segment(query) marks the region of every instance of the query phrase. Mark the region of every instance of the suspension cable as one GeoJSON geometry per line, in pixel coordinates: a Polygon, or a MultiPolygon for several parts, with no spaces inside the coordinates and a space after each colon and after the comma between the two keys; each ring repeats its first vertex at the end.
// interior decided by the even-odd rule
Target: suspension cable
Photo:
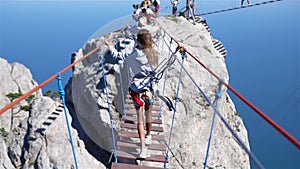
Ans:
{"type": "MultiPolygon", "coordinates": [[[[119,75],[120,81],[121,94],[122,96],[123,112],[124,116],[126,116],[126,112],[125,99],[124,95],[122,78],[121,69],[121,62],[118,58],[119,75]]],[[[118,39],[116,38],[115,37],[116,45],[116,49],[119,53],[120,48],[119,43],[120,43],[118,39]]],[[[125,45],[125,51],[126,49],[126,43],[125,45]]]]}
{"type": "MultiPolygon", "coordinates": [[[[180,86],[182,79],[182,73],[184,60],[186,57],[186,53],[184,48],[184,51],[182,55],[182,62],[180,71],[178,84],[177,89],[175,101],[174,111],[173,114],[171,127],[169,136],[169,140],[168,147],[170,147],[171,140],[172,136],[172,133],[174,125],[175,117],[177,109],[177,105],[179,101],[179,97],[178,99],[179,94],[180,86]]],[[[168,150],[167,150],[164,164],[164,168],[168,167],[167,166],[167,162],[169,159],[168,150]]]]}
{"type": "MultiPolygon", "coordinates": [[[[208,97],[199,86],[195,80],[194,80],[190,74],[186,69],[187,68],[183,67],[184,71],[186,72],[189,77],[193,82],[199,91],[204,97],[205,99],[210,105],[213,109],[215,113],[219,116],[221,120],[225,125],[230,132],[231,132],[234,137],[245,151],[253,161],[258,168],[262,169],[264,168],[257,158],[256,157],[247,147],[236,133],[232,128],[228,122],[224,118],[216,107],[211,101],[208,97]]],[[[221,82],[220,80],[219,82],[221,82]]]]}
{"type": "Polygon", "coordinates": [[[112,113],[110,107],[110,105],[107,86],[106,75],[104,69],[105,69],[104,66],[104,59],[101,47],[99,53],[102,68],[102,72],[103,76],[104,85],[106,96],[108,106],[108,110],[110,118],[110,122],[112,135],[112,138],[114,150],[113,154],[115,159],[115,163],[117,163],[118,162],[116,150],[116,143],[114,133],[114,126],[112,120],[113,120],[112,113]]]}
{"type": "MultiPolygon", "coordinates": [[[[168,75],[168,70],[169,70],[167,67],[164,79],[164,82],[162,91],[162,95],[164,96],[166,84],[167,77],[168,75]]],[[[162,116],[162,100],[160,103],[160,111],[158,119],[159,121],[162,116]]],[[[165,34],[165,32],[164,32],[162,44],[162,48],[161,53],[161,55],[164,47],[165,42],[164,44],[165,34]]],[[[170,40],[170,46],[172,43],[172,37],[170,40]]],[[[169,55],[167,56],[170,56],[171,51],[169,49],[169,55]]]]}
{"type": "MultiPolygon", "coordinates": [[[[238,97],[251,108],[266,121],[278,131],[283,135],[292,143],[299,149],[300,149],[300,142],[294,137],[289,133],[273,120],[269,117],[262,111],[252,103],[236,90],[231,86],[225,82],[226,81],[220,79],[218,75],[217,75],[190,52],[187,50],[185,51],[199,64],[224,85],[238,97]]],[[[181,44],[176,40],[173,38],[174,41],[179,45],[181,44]]],[[[167,31],[168,36],[172,37],[167,31]]],[[[159,28],[163,29],[165,32],[166,30],[161,27],[159,28]]]]}
{"type": "Polygon", "coordinates": [[[74,160],[76,169],[78,169],[78,163],[77,161],[75,148],[72,137],[71,127],[68,119],[68,112],[70,111],[67,111],[67,107],[65,103],[65,92],[63,88],[62,82],[62,78],[60,73],[58,71],[57,75],[58,89],[61,96],[62,104],[63,104],[64,110],[66,121],[67,126],[69,135],[69,137],[72,149],[73,155],[74,160]]]}
{"type": "MultiPolygon", "coordinates": [[[[25,94],[16,99],[12,102],[0,110],[0,116],[5,112],[10,109],[15,105],[17,104],[32,94],[46,85],[55,79],[58,75],[56,74],[54,75],[29,91],[25,94]]],[[[80,62],[98,50],[99,50],[99,47],[96,47],[96,48],[92,50],[85,55],[80,58],[71,64],[60,71],[58,72],[61,74],[62,74],[73,67],[74,66],[78,63],[80,62]]]]}
{"type": "Polygon", "coordinates": [[[283,0],[271,0],[269,1],[268,1],[257,3],[251,5],[245,6],[236,7],[225,9],[219,10],[208,12],[203,13],[196,16],[201,16],[213,14],[225,12],[236,10],[245,8],[257,6],[262,5],[268,4],[281,1],[283,0]]]}
{"type": "MultiPolygon", "coordinates": [[[[204,165],[204,169],[206,168],[209,154],[211,140],[212,138],[214,125],[215,121],[216,113],[215,110],[213,116],[212,121],[211,128],[208,142],[206,154],[204,165]]],[[[222,94],[222,83],[219,82],[219,88],[216,94],[216,97],[213,103],[213,106],[214,104],[217,110],[218,108],[218,100],[221,98],[222,94]]]]}
{"type": "MultiPolygon", "coordinates": [[[[57,78],[57,74],[54,74],[54,75],[29,91],[23,95],[16,99],[12,102],[0,110],[0,116],[5,112],[10,109],[17,104],[32,94],[46,85],[52,81],[56,78],[57,78]]],[[[63,74],[64,73],[73,67],[78,63],[85,59],[95,52],[99,50],[99,47],[97,47],[95,48],[74,62],[58,72],[61,74],[63,74]]],[[[129,27],[129,24],[126,25],[126,26],[119,30],[115,31],[115,33],[117,33],[124,30],[128,27],[129,27]]]]}
{"type": "MultiPolygon", "coordinates": [[[[206,98],[208,102],[212,107],[213,108],[215,113],[220,117],[222,121],[225,125],[230,131],[233,135],[234,137],[238,137],[235,139],[238,140],[238,141],[247,154],[249,155],[251,159],[253,159],[255,163],[259,168],[263,168],[261,164],[257,159],[253,153],[249,150],[248,149],[247,147],[238,136],[231,127],[222,116],[218,111],[217,109],[208,98],[207,96],[206,98]]],[[[187,74],[194,84],[205,98],[206,95],[205,94],[194,79],[192,77],[182,64],[181,65],[183,69],[187,74]]],[[[219,79],[219,85],[223,84],[222,83],[221,79],[220,81],[219,79]]],[[[171,50],[171,46],[168,46],[169,50],[171,50]]],[[[181,62],[177,59],[177,60],[179,63],[181,62]]],[[[175,107],[174,112],[176,109],[175,107]]]]}

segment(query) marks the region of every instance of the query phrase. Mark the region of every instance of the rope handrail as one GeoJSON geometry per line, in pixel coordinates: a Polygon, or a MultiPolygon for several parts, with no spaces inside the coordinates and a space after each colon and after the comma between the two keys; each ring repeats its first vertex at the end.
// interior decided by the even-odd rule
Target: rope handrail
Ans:
{"type": "MultiPolygon", "coordinates": [[[[199,91],[204,97],[205,99],[210,105],[213,109],[214,111],[219,117],[224,124],[241,146],[253,161],[258,168],[262,169],[264,168],[260,162],[252,152],[247,147],[240,138],[234,130],[226,120],[221,114],[218,109],[212,102],[204,92],[199,86],[186,69],[184,66],[183,68],[186,73],[190,78],[193,82],[199,91]]],[[[220,80],[219,82],[221,82],[220,80]]]]}
{"type": "Polygon", "coordinates": [[[105,71],[104,64],[105,60],[104,62],[104,57],[102,51],[102,50],[100,47],[99,55],[101,63],[102,68],[102,72],[104,80],[104,86],[106,95],[106,99],[108,107],[108,111],[110,119],[111,130],[112,134],[112,139],[114,151],[113,154],[115,159],[115,163],[119,162],[118,161],[116,150],[116,144],[114,132],[114,127],[112,114],[109,101],[108,90],[107,84],[105,71]]]}
{"type": "MultiPolygon", "coordinates": [[[[12,102],[6,106],[1,109],[0,112],[0,116],[8,110],[12,108],[14,106],[19,103],[26,98],[49,83],[57,78],[58,76],[59,75],[55,74],[48,79],[41,83],[37,86],[23,95],[16,99],[12,102]]],[[[98,46],[74,62],[58,72],[61,74],[63,74],[64,73],[73,67],[78,63],[85,59],[95,52],[100,49],[100,46],[98,46]]],[[[114,33],[118,33],[125,30],[125,29],[129,27],[129,23],[122,28],[116,31],[114,31],[114,33]]]]}
{"type": "MultiPolygon", "coordinates": [[[[121,70],[122,72],[121,66],[121,62],[119,59],[118,61],[119,73],[120,71],[119,76],[120,80],[118,81],[120,81],[120,85],[122,100],[123,108],[123,112],[124,116],[126,116],[126,112],[127,110],[125,104],[125,99],[123,87],[123,81],[122,74],[121,70]]],[[[118,51],[120,50],[120,46],[119,42],[120,43],[118,39],[116,38],[115,37],[116,45],[116,50],[118,51]]],[[[126,52],[126,43],[125,45],[125,54],[126,52]]],[[[124,38],[125,38],[125,37],[123,34],[124,38]]]]}
{"type": "MultiPolygon", "coordinates": [[[[224,85],[238,97],[251,108],[266,121],[285,137],[299,149],[300,149],[300,142],[288,132],[284,129],[282,127],[269,117],[261,110],[252,103],[236,90],[231,86],[228,84],[223,80],[216,74],[203,63],[195,56],[189,51],[187,50],[185,51],[199,64],[224,85]]],[[[171,35],[163,28],[160,26],[159,26],[161,29],[165,31],[167,35],[171,37],[174,41],[175,42],[180,46],[180,43],[171,35]]]]}
{"type": "Polygon", "coordinates": [[[68,119],[68,114],[67,107],[65,101],[65,92],[63,88],[62,82],[62,78],[60,73],[58,71],[57,75],[58,75],[57,79],[58,85],[58,89],[61,96],[61,100],[63,105],[64,111],[65,116],[66,120],[67,127],[70,141],[72,149],[74,161],[75,163],[75,168],[78,169],[79,167],[78,168],[78,163],[76,153],[74,144],[73,139],[72,133],[71,131],[71,127],[70,123],[68,119]]]}
{"type": "Polygon", "coordinates": [[[266,1],[258,3],[253,4],[248,6],[244,6],[236,7],[225,9],[219,10],[208,12],[206,12],[195,16],[201,16],[213,14],[225,12],[230,11],[241,9],[251,7],[262,5],[263,5],[276,2],[283,1],[281,0],[269,0],[271,1],[266,1]]]}
{"type": "MultiPolygon", "coordinates": [[[[162,92],[163,97],[165,93],[166,83],[168,75],[168,69],[167,67],[165,75],[164,80],[162,91],[162,92]]],[[[160,103],[160,113],[158,119],[159,121],[162,116],[162,100],[160,103]]],[[[162,49],[160,53],[161,56],[164,48],[164,44],[165,44],[164,42],[165,34],[164,32],[162,43],[162,49]]],[[[170,46],[172,43],[172,39],[170,39],[170,46]]],[[[169,49],[169,53],[168,56],[170,56],[171,52],[169,49]]]]}
{"type": "MultiPolygon", "coordinates": [[[[0,116],[8,110],[10,109],[17,104],[32,94],[46,85],[57,78],[58,76],[59,75],[55,74],[54,75],[29,91],[23,95],[16,99],[12,102],[0,110],[0,116]]],[[[85,55],[80,58],[71,64],[60,71],[58,72],[61,74],[65,73],[68,70],[75,66],[75,65],[83,60],[98,50],[99,50],[99,47],[96,47],[96,48],[92,50],[85,55]]]]}
{"type": "MultiPolygon", "coordinates": [[[[214,111],[212,120],[210,134],[209,136],[207,148],[206,155],[204,163],[204,169],[206,168],[209,154],[210,147],[213,133],[214,126],[215,122],[216,112],[214,111]]],[[[213,103],[213,106],[214,104],[217,110],[218,108],[218,102],[222,95],[222,83],[219,82],[219,88],[216,94],[215,99],[213,103]]]]}
{"type": "MultiPolygon", "coordinates": [[[[182,81],[183,64],[186,57],[186,53],[184,50],[184,54],[183,52],[182,56],[181,69],[180,70],[178,83],[176,95],[175,100],[175,104],[173,112],[172,122],[170,131],[169,138],[168,147],[170,147],[172,135],[172,133],[174,125],[175,117],[177,110],[177,105],[179,101],[178,96],[179,96],[180,86],[182,85],[180,85],[182,81]]],[[[167,166],[167,162],[169,159],[169,155],[167,150],[164,164],[164,168],[168,167],[167,166]]]]}
{"type": "MultiPolygon", "coordinates": [[[[185,72],[189,77],[192,81],[201,94],[205,97],[206,101],[211,105],[214,111],[214,115],[217,114],[221,119],[221,120],[232,134],[241,146],[253,161],[254,161],[255,165],[257,165],[258,168],[263,168],[262,164],[259,161],[256,157],[247,147],[239,137],[234,131],[231,126],[227,122],[219,112],[217,108],[210,100],[199,86],[196,81],[195,81],[187,70],[180,62],[178,58],[177,59],[178,63],[181,64],[182,67],[185,72]]],[[[220,90],[222,85],[223,85],[219,79],[219,91],[220,90]]],[[[220,97],[221,95],[221,93],[217,93],[217,97],[220,97]]],[[[171,50],[171,46],[168,46],[169,50],[171,50]]],[[[204,162],[204,168],[206,164],[204,162]]],[[[204,160],[207,161],[207,159],[204,160]]]]}

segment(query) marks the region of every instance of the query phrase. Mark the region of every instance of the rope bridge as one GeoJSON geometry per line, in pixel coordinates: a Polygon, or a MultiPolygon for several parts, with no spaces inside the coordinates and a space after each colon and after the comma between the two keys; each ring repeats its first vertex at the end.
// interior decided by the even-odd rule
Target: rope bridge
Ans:
{"type": "Polygon", "coordinates": [[[256,6],[264,5],[273,3],[283,1],[281,0],[271,0],[269,1],[261,2],[246,6],[235,7],[226,9],[219,10],[208,12],[202,13],[197,16],[202,16],[214,14],[226,12],[230,11],[237,10],[245,8],[248,8],[256,6]]]}
{"type": "MultiPolygon", "coordinates": [[[[232,134],[237,141],[253,161],[258,168],[263,168],[263,166],[251,151],[247,147],[220,113],[218,109],[218,100],[222,95],[221,91],[222,86],[226,87],[236,95],[259,115],[293,144],[296,148],[300,149],[300,142],[269,117],[232,87],[223,80],[189,51],[181,46],[179,42],[165,30],[161,26],[160,28],[163,33],[163,42],[162,46],[168,47],[169,55],[177,51],[172,51],[172,45],[177,48],[181,48],[182,53],[181,58],[181,62],[177,57],[176,61],[180,64],[180,70],[175,100],[175,105],[173,108],[173,112],[171,128],[168,143],[164,138],[163,134],[162,113],[162,105],[159,100],[155,100],[153,111],[153,124],[156,124],[151,128],[157,134],[153,134],[153,140],[157,140],[158,144],[153,144],[149,149],[153,150],[155,153],[144,160],[148,161],[164,163],[164,168],[167,168],[167,164],[169,161],[169,152],[173,153],[170,147],[176,112],[178,100],[180,92],[180,84],[182,80],[182,73],[185,72],[199,91],[200,94],[204,96],[205,99],[213,109],[214,113],[208,143],[204,165],[206,169],[209,155],[209,150],[213,132],[213,127],[215,119],[215,116],[218,116],[232,134]],[[184,61],[186,57],[190,57],[214,77],[219,81],[219,88],[214,101],[211,101],[195,81],[184,66],[184,61]],[[170,38],[170,41],[165,40],[170,38]]],[[[124,114],[122,118],[121,129],[119,133],[119,139],[117,142],[114,136],[114,127],[112,121],[112,116],[109,105],[108,106],[110,115],[110,119],[112,131],[112,140],[114,147],[113,155],[114,157],[114,163],[112,163],[112,168],[122,168],[127,167],[145,169],[153,167],[131,165],[129,164],[119,163],[119,158],[125,158],[135,160],[137,155],[133,152],[126,152],[116,148],[125,147],[125,148],[138,149],[138,143],[130,142],[124,138],[138,138],[136,130],[136,125],[132,124],[136,121],[134,108],[132,105],[132,101],[122,90],[122,99],[124,107],[124,114]]],[[[40,89],[47,84],[57,78],[60,92],[64,104],[64,91],[62,90],[61,79],[60,75],[91,55],[98,51],[102,67],[104,66],[104,61],[101,46],[95,48],[85,55],[57,73],[22,96],[18,98],[11,103],[0,110],[0,116],[4,113],[33,93],[40,89]]],[[[76,168],[78,168],[76,153],[73,144],[71,132],[69,130],[69,134],[76,168]]],[[[168,69],[166,69],[165,72],[163,94],[164,92],[168,69]]],[[[106,97],[108,99],[108,93],[106,85],[106,80],[104,80],[106,97]]],[[[103,76],[105,77],[104,69],[102,69],[103,76]]],[[[122,33],[125,28],[120,30],[122,33]]],[[[67,120],[67,124],[69,128],[69,123],[67,120]]],[[[110,100],[107,100],[108,105],[110,100]]]]}

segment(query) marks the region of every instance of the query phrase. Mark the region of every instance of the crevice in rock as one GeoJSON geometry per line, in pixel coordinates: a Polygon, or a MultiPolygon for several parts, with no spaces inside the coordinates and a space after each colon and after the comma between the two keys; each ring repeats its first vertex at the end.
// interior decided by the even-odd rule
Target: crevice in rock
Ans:
{"type": "Polygon", "coordinates": [[[24,135],[23,144],[21,152],[21,154],[20,158],[22,166],[24,166],[26,163],[26,154],[29,150],[29,146],[30,146],[28,142],[29,141],[31,140],[30,136],[30,132],[32,128],[32,126],[30,122],[30,119],[32,115],[31,113],[31,109],[29,112],[29,116],[27,120],[26,134],[24,135]]]}

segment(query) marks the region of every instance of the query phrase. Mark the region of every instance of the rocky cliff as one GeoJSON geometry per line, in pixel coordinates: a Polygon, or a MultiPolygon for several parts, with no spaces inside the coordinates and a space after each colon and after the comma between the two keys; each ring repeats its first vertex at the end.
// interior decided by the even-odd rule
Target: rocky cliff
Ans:
{"type": "MultiPolygon", "coordinates": [[[[45,169],[49,168],[73,168],[75,167],[64,113],[63,108],[61,103],[50,98],[42,96],[41,89],[34,94],[33,100],[23,101],[12,109],[4,113],[0,118],[0,168],[6,169],[25,168],[41,168],[45,169]],[[23,110],[21,106],[30,106],[29,110],[23,110]]],[[[10,64],[2,58],[0,58],[0,65],[1,69],[0,74],[0,107],[2,108],[11,102],[10,97],[7,96],[8,94],[25,93],[38,85],[33,79],[29,69],[27,69],[24,65],[17,63],[10,64]]],[[[105,168],[105,156],[109,156],[103,150],[99,150],[98,146],[93,147],[94,143],[83,134],[79,135],[76,129],[76,119],[72,121],[71,117],[68,118],[72,123],[74,128],[72,129],[73,137],[77,154],[78,162],[81,168],[105,168]],[[99,157],[103,156],[103,162],[99,157]]]]}
{"type": "MultiPolygon", "coordinates": [[[[105,69],[109,97],[116,137],[120,127],[119,115],[123,112],[119,74],[126,75],[125,65],[120,71],[116,61],[112,61],[105,46],[102,50],[106,63],[102,68],[98,51],[75,66],[72,77],[66,87],[69,114],[68,118],[72,123],[72,133],[78,160],[79,168],[104,168],[109,167],[109,158],[113,148],[110,120],[104,87],[104,81],[101,70],[105,69]]],[[[74,168],[74,163],[62,103],[43,96],[39,90],[33,99],[22,102],[17,106],[0,116],[0,166],[7,169],[14,168],[74,168]],[[21,110],[20,107],[30,105],[30,110],[21,110]]],[[[169,164],[169,168],[202,168],[205,156],[213,112],[211,108],[189,78],[187,74],[183,72],[175,123],[170,147],[172,154],[169,164]]],[[[224,51],[218,50],[217,40],[212,37],[205,22],[201,21],[195,25],[183,18],[176,18],[159,18],[156,26],[146,26],[152,33],[155,41],[157,51],[161,51],[161,56],[167,56],[169,51],[166,45],[162,45],[164,40],[169,42],[170,38],[164,36],[158,25],[162,27],[212,70],[228,83],[229,79],[224,57],[224,51]]],[[[213,136],[208,164],[212,168],[250,168],[249,158],[219,119],[217,118],[213,136]]],[[[0,76],[0,108],[12,102],[6,94],[13,93],[25,93],[37,85],[28,69],[17,63],[10,64],[0,57],[0,65],[1,69],[0,76]]],[[[192,59],[187,56],[184,65],[191,75],[210,98],[214,100],[219,84],[212,76],[192,59]]],[[[237,114],[233,103],[227,93],[227,89],[222,87],[222,96],[219,101],[219,108],[221,112],[245,143],[249,146],[247,133],[242,120],[237,114]]],[[[165,94],[174,101],[176,92],[180,65],[176,61],[170,68],[167,80],[165,94]]],[[[91,50],[98,46],[107,38],[115,35],[109,34],[89,41],[83,49],[79,49],[74,59],[80,58],[91,50]]],[[[163,118],[165,140],[168,140],[172,117],[172,112],[166,111],[166,107],[163,107],[164,111],[163,118]]],[[[131,35],[136,33],[136,27],[127,30],[131,35]]],[[[123,77],[123,84],[128,84],[128,79],[123,77]]],[[[162,89],[163,79],[159,84],[159,88],[162,89]]],[[[125,92],[127,87],[123,85],[125,92]]]]}
{"type": "MultiPolygon", "coordinates": [[[[104,67],[102,68],[100,60],[100,53],[95,53],[75,68],[72,83],[72,96],[75,110],[78,118],[83,128],[95,143],[108,151],[112,151],[113,147],[111,136],[111,128],[109,120],[108,104],[106,100],[102,72],[105,68],[107,84],[109,94],[109,102],[112,107],[113,121],[116,137],[119,130],[120,122],[119,115],[123,113],[123,108],[119,75],[122,74],[123,86],[123,91],[127,94],[128,74],[127,70],[124,65],[120,72],[117,63],[110,60],[111,56],[107,53],[107,48],[103,47],[104,58],[106,62],[104,67]]],[[[183,73],[175,124],[173,131],[171,147],[173,157],[170,162],[170,168],[202,168],[205,156],[211,123],[213,114],[213,110],[207,103],[189,78],[187,74],[183,73]]],[[[169,50],[166,44],[162,45],[164,41],[171,41],[158,26],[162,27],[177,40],[188,50],[190,51],[219,76],[227,82],[229,79],[224,57],[224,51],[217,50],[219,46],[215,42],[220,42],[212,37],[207,26],[204,21],[200,19],[195,25],[183,18],[166,17],[157,19],[158,24],[155,26],[145,26],[152,34],[155,42],[156,50],[161,52],[161,57],[169,55],[169,50]]],[[[250,168],[248,156],[243,151],[231,134],[217,117],[213,138],[208,166],[215,168],[250,168]]],[[[214,99],[219,85],[218,81],[192,59],[188,57],[184,64],[191,75],[206,93],[212,101],[214,99]]],[[[244,126],[242,120],[238,115],[225,87],[222,87],[223,94],[219,101],[219,108],[223,115],[233,127],[244,142],[248,145],[247,131],[244,126]]],[[[171,67],[167,79],[165,95],[175,100],[179,70],[180,66],[177,61],[171,67]]],[[[85,48],[77,52],[76,58],[81,57],[97,46],[101,45],[105,39],[116,36],[113,34],[93,39],[87,43],[85,48]]],[[[164,111],[163,117],[163,121],[165,133],[165,139],[168,140],[172,117],[172,112],[164,111]]],[[[126,31],[128,35],[136,34],[137,27],[132,27],[126,31]]],[[[163,79],[159,84],[159,88],[163,89],[163,79]]],[[[121,37],[118,41],[123,41],[121,37]]],[[[175,49],[176,45],[171,47],[175,49]]]]}

